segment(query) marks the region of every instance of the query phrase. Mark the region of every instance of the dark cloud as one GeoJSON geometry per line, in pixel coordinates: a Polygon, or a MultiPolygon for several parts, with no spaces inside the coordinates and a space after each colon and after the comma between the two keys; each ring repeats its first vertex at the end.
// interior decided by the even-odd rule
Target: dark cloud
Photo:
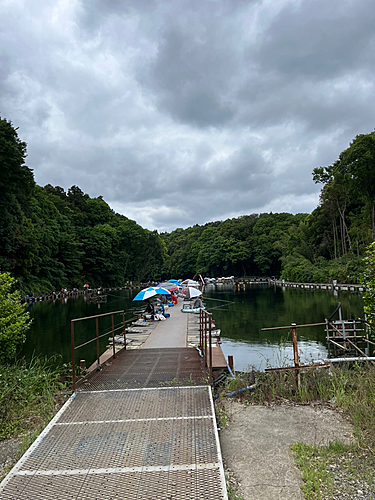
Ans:
{"type": "Polygon", "coordinates": [[[374,127],[374,10],[369,0],[281,0],[277,1],[185,0],[174,2],[143,0],[82,0],[78,2],[16,1],[0,4],[2,27],[0,35],[0,113],[19,127],[20,137],[28,143],[28,165],[34,169],[36,181],[42,186],[48,183],[68,188],[75,184],[92,196],[103,195],[113,208],[151,229],[166,230],[261,211],[311,212],[318,203],[319,188],[311,180],[313,167],[332,163],[358,133],[370,132],[374,127]]]}

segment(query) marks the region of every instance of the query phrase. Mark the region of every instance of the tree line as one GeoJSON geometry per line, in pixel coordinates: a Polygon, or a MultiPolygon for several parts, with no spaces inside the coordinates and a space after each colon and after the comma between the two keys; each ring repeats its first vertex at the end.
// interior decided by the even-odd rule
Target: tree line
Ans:
{"type": "Polygon", "coordinates": [[[32,170],[25,165],[27,146],[19,137],[11,121],[0,118],[0,272],[8,272],[18,280],[18,287],[22,292],[35,294],[66,288],[80,287],[87,282],[91,286],[122,286],[130,281],[160,280],[169,277],[192,277],[196,272],[209,276],[235,275],[240,276],[259,275],[280,277],[287,280],[309,282],[325,282],[336,279],[342,282],[357,282],[363,269],[363,258],[366,248],[375,238],[375,132],[357,136],[333,165],[314,168],[312,180],[323,185],[319,205],[311,214],[270,213],[245,215],[223,221],[217,221],[160,234],[143,228],[135,222],[113,211],[101,196],[92,198],[75,185],[66,191],[58,186],[47,185],[42,187],[35,183],[32,170]]]}
{"type": "Polygon", "coordinates": [[[92,286],[122,286],[130,280],[140,281],[150,279],[159,274],[166,256],[165,244],[156,231],[149,231],[123,215],[115,213],[101,197],[92,198],[75,185],[66,192],[62,187],[49,185],[42,187],[35,183],[32,170],[25,165],[26,153],[26,144],[19,139],[16,129],[5,119],[0,119],[0,272],[10,272],[18,281],[18,286],[23,292],[36,294],[66,288],[80,287],[86,283],[92,286]]]}

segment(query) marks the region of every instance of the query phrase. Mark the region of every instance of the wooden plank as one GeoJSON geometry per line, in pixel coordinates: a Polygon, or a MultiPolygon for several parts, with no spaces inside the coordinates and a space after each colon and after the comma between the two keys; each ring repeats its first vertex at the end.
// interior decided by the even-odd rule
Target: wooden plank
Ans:
{"type": "Polygon", "coordinates": [[[212,366],[213,369],[222,369],[227,367],[227,362],[223,353],[220,345],[218,344],[212,346],[212,353],[213,357],[212,366]]]}

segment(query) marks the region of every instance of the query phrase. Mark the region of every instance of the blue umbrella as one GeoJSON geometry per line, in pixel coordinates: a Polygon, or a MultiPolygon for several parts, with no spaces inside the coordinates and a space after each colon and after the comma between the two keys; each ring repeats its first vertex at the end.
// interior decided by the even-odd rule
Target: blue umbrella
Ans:
{"type": "Polygon", "coordinates": [[[136,301],[145,300],[151,297],[156,295],[163,294],[170,295],[169,291],[163,288],[159,287],[150,287],[148,288],[140,291],[133,299],[133,301],[136,301]]]}
{"type": "Polygon", "coordinates": [[[174,279],[169,279],[171,280],[167,280],[167,282],[176,283],[174,284],[179,284],[180,282],[179,281],[174,279]]]}

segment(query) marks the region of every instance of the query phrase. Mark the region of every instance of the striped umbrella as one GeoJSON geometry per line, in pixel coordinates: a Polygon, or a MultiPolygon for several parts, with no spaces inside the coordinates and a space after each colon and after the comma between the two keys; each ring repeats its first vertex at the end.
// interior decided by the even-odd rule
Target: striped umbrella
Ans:
{"type": "Polygon", "coordinates": [[[140,291],[133,299],[133,301],[138,301],[145,300],[154,296],[163,294],[170,295],[169,291],[163,288],[159,287],[150,287],[140,291]]]}

